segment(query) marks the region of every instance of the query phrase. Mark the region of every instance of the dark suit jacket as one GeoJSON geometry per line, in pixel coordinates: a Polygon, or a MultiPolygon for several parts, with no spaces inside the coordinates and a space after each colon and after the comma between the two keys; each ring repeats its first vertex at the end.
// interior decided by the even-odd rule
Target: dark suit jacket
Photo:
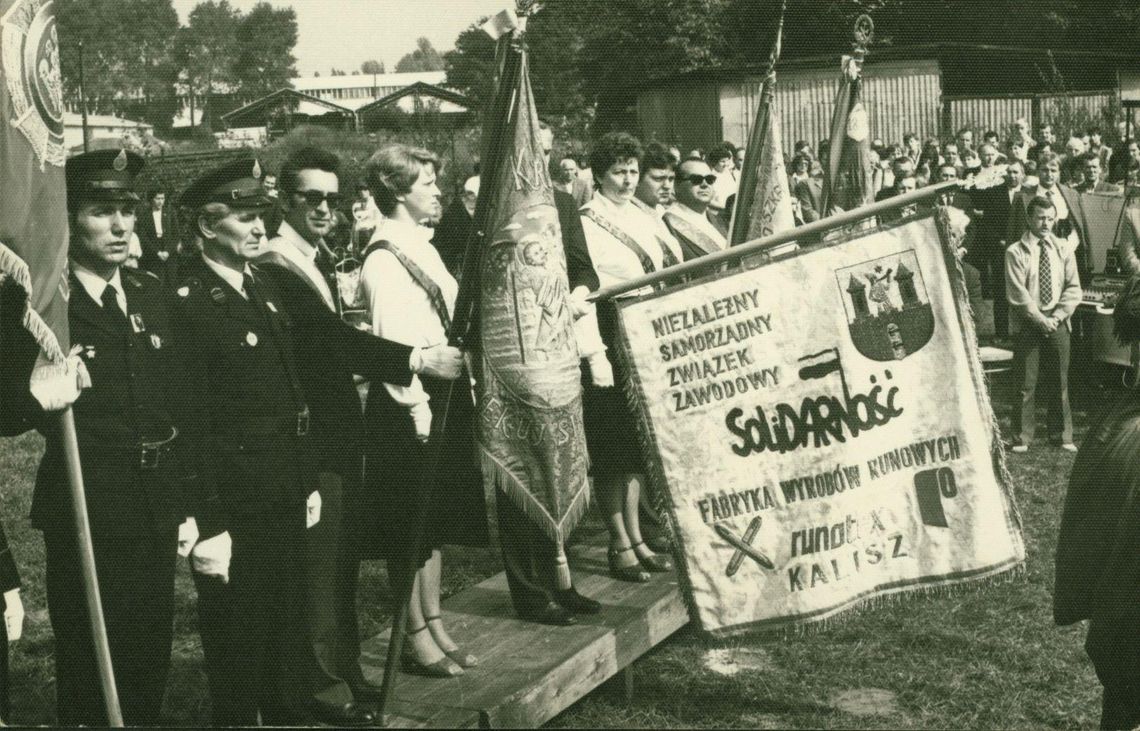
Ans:
{"type": "Polygon", "coordinates": [[[592,291],[598,290],[600,284],[589,254],[581,222],[579,207],[575,198],[571,195],[562,191],[554,190],[554,198],[558,213],[567,263],[569,286],[571,291],[581,285],[592,291]]]}
{"type": "Polygon", "coordinates": [[[159,237],[154,223],[151,206],[145,205],[136,212],[135,232],[138,236],[142,250],[139,267],[163,278],[168,267],[167,263],[173,258],[177,250],[177,238],[173,222],[168,208],[163,209],[163,235],[159,237]],[[158,255],[160,251],[169,253],[168,262],[163,262],[158,255]]]}
{"type": "Polygon", "coordinates": [[[810,223],[819,220],[822,216],[822,181],[815,178],[810,178],[797,184],[794,193],[795,197],[800,201],[801,212],[804,223],[810,223]]]}
{"type": "Polygon", "coordinates": [[[412,377],[409,367],[411,347],[380,338],[345,323],[329,308],[307,279],[283,266],[262,262],[258,266],[274,283],[294,328],[294,350],[299,379],[311,412],[311,441],[318,470],[339,473],[354,485],[360,479],[364,426],[360,400],[352,374],[360,375],[376,383],[410,385],[412,377]]]}

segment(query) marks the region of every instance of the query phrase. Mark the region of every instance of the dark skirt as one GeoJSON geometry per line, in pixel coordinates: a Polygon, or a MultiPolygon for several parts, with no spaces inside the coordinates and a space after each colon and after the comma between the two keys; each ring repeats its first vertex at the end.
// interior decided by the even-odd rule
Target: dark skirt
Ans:
{"type": "Polygon", "coordinates": [[[608,388],[600,388],[592,385],[588,366],[583,365],[583,416],[592,474],[597,478],[616,478],[626,474],[642,473],[646,471],[638,436],[638,427],[634,413],[627,400],[627,374],[618,356],[617,343],[616,309],[612,303],[598,303],[597,312],[600,332],[607,349],[607,356],[613,369],[615,386],[608,388]]]}
{"type": "MultiPolygon", "coordinates": [[[[413,423],[406,407],[396,402],[382,383],[374,382],[370,388],[365,410],[365,474],[359,509],[349,520],[355,542],[362,558],[397,560],[407,557],[412,548],[416,518],[420,509],[429,452],[436,445],[420,443],[415,435],[413,423]]],[[[475,412],[466,372],[455,383],[438,466],[432,485],[422,550],[414,558],[420,565],[430,557],[430,553],[444,545],[485,546],[488,542],[482,475],[478,465],[474,438],[475,412]]],[[[448,382],[420,375],[420,379],[429,396],[434,420],[440,419],[448,388],[448,382]]]]}

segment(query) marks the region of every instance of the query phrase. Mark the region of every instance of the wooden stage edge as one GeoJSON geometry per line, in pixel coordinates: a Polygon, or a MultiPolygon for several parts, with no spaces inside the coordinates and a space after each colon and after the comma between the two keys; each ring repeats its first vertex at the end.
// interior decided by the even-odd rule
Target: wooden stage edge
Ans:
{"type": "MultiPolygon", "coordinates": [[[[517,617],[510,600],[504,572],[443,601],[445,621],[450,634],[462,648],[478,657],[480,664],[457,678],[435,680],[403,673],[387,714],[387,726],[397,728],[443,727],[454,728],[533,728],[541,725],[614,676],[625,670],[627,694],[631,687],[630,664],[690,621],[674,573],[653,574],[650,583],[636,584],[613,580],[608,574],[603,533],[570,549],[570,561],[578,591],[604,604],[598,615],[579,615],[577,626],[553,627],[525,622],[517,617]]],[[[390,629],[363,643],[362,662],[367,679],[381,682],[390,629]]]]}

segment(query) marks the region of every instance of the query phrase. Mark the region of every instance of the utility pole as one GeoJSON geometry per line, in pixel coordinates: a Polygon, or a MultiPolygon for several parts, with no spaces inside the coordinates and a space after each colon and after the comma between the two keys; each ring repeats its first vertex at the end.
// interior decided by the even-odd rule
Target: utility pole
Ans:
{"type": "Polygon", "coordinates": [[[89,150],[88,117],[86,103],[86,98],[84,78],[84,45],[82,41],[78,42],[79,57],[79,86],[82,123],[83,150],[86,154],[89,150]]]}

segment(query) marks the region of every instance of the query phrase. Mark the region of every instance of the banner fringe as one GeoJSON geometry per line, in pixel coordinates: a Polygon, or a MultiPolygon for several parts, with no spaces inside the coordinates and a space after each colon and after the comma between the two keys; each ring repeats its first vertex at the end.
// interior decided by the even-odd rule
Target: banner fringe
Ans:
{"type": "Polygon", "coordinates": [[[26,263],[10,248],[0,242],[0,272],[9,277],[25,291],[26,297],[22,319],[22,325],[32,336],[46,358],[52,363],[59,364],[66,360],[66,356],[61,347],[55,334],[39,314],[31,307],[32,285],[30,271],[26,263]]]}
{"type": "MultiPolygon", "coordinates": [[[[590,492],[588,478],[584,483],[564,515],[560,524],[555,523],[544,507],[533,498],[513,472],[485,448],[480,444],[480,462],[485,484],[488,492],[493,489],[500,491],[521,511],[553,542],[560,547],[564,545],[566,539],[584,516],[590,504],[590,492]]],[[[491,528],[493,540],[498,538],[497,515],[491,528]]],[[[492,501],[488,500],[488,512],[491,512],[492,501]]]]}

